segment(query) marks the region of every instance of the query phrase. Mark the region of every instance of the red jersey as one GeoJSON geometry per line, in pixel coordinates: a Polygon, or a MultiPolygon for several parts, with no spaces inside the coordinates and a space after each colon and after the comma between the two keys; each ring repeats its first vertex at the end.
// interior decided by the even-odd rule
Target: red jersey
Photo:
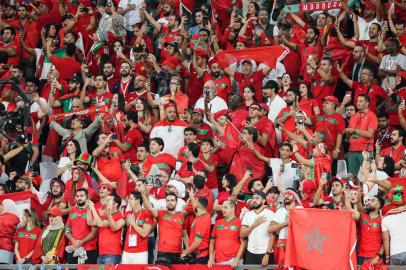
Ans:
{"type": "Polygon", "coordinates": [[[125,162],[124,156],[123,155],[121,151],[118,147],[110,147],[109,152],[107,152],[103,151],[101,155],[97,158],[97,163],[99,171],[110,181],[114,182],[118,182],[121,177],[122,172],[122,168],[121,164],[125,162]]]}
{"type": "Polygon", "coordinates": [[[199,77],[197,73],[191,65],[190,70],[190,75],[189,80],[188,87],[186,91],[186,94],[189,98],[189,106],[193,107],[197,100],[202,96],[203,92],[203,79],[199,77]]]}
{"type": "Polygon", "coordinates": [[[137,147],[142,143],[143,139],[142,134],[138,127],[134,127],[129,130],[125,136],[124,140],[124,144],[125,144],[130,147],[124,154],[124,158],[126,159],[130,159],[132,163],[137,161],[137,147]]]}
{"type": "Polygon", "coordinates": [[[37,227],[33,228],[31,231],[27,231],[25,228],[21,227],[19,228],[18,228],[14,238],[14,242],[18,243],[18,250],[21,258],[23,258],[27,256],[34,248],[36,244],[36,243],[41,236],[40,237],[41,232],[41,228],[37,227]]]}
{"type": "MultiPolygon", "coordinates": [[[[283,124],[284,128],[289,131],[295,133],[296,129],[295,117],[289,117],[283,124]]],[[[287,115],[290,111],[291,109],[290,107],[286,107],[281,110],[275,120],[276,121],[280,118],[287,115]]],[[[307,107],[305,107],[299,106],[299,110],[305,111],[304,112],[308,115],[310,115],[310,112],[307,107]]],[[[288,135],[284,132],[282,132],[282,141],[285,141],[289,139],[288,135]]]]}
{"type": "MultiPolygon", "coordinates": [[[[90,234],[92,227],[87,224],[87,208],[81,209],[74,205],[70,210],[68,219],[66,225],[66,232],[70,232],[73,238],[80,240],[84,238],[90,234]]],[[[85,250],[89,251],[97,249],[97,238],[95,237],[82,245],[85,250]]],[[[71,241],[69,241],[69,245],[73,245],[71,241]]]]}
{"type": "Polygon", "coordinates": [[[279,153],[278,149],[277,140],[275,129],[273,122],[266,116],[263,116],[255,126],[261,136],[263,133],[267,134],[268,138],[267,144],[264,147],[265,155],[268,157],[279,157],[279,153]]]}
{"type": "Polygon", "coordinates": [[[247,76],[240,72],[234,72],[234,79],[239,85],[239,92],[242,97],[243,95],[243,90],[245,86],[250,85],[254,87],[255,91],[255,99],[259,102],[261,101],[262,97],[262,82],[265,77],[265,75],[262,70],[257,71],[253,72],[252,76],[247,76]]]}
{"type": "MultiPolygon", "coordinates": [[[[358,129],[365,130],[372,129],[376,130],[378,126],[378,121],[376,115],[372,111],[368,110],[364,113],[358,112],[353,115],[350,120],[348,128],[358,129]]],[[[349,142],[350,148],[349,146],[349,151],[354,152],[361,152],[365,150],[369,144],[367,151],[373,151],[374,145],[374,135],[370,138],[366,138],[358,135],[358,134],[353,133],[350,138],[349,142]]]]}
{"type": "Polygon", "coordinates": [[[113,94],[109,92],[105,92],[103,95],[99,96],[94,92],[93,93],[89,93],[88,96],[90,99],[90,107],[97,107],[106,106],[110,107],[111,102],[113,97],[113,94]]]}
{"type": "Polygon", "coordinates": [[[212,128],[207,124],[206,123],[202,123],[200,127],[200,128],[197,129],[197,137],[196,141],[200,143],[200,141],[204,138],[212,138],[213,136],[212,128]]]}
{"type": "Polygon", "coordinates": [[[180,161],[182,163],[186,163],[187,161],[187,157],[185,155],[185,151],[187,150],[187,146],[183,146],[178,152],[177,161],[180,161]]]}
{"type": "Polygon", "coordinates": [[[314,97],[318,103],[321,108],[323,103],[323,98],[327,96],[331,96],[335,94],[334,93],[336,86],[336,80],[330,83],[323,80],[318,72],[316,71],[313,77],[307,76],[306,77],[306,81],[307,81],[312,84],[311,85],[311,89],[314,97]]]}
{"type": "Polygon", "coordinates": [[[189,247],[194,242],[195,238],[199,238],[203,240],[202,241],[195,251],[193,252],[197,254],[196,258],[199,258],[204,257],[209,255],[209,243],[211,224],[211,216],[208,212],[196,217],[193,222],[191,226],[191,229],[189,239],[189,247]]]}
{"type": "Polygon", "coordinates": [[[234,217],[229,220],[223,219],[216,221],[211,234],[211,239],[215,239],[215,262],[224,262],[229,260],[233,258],[237,255],[240,245],[240,239],[239,235],[241,227],[241,220],[236,217],[234,217]]]}
{"type": "MultiPolygon", "coordinates": [[[[122,229],[115,231],[113,231],[109,226],[107,227],[103,227],[99,228],[98,237],[99,255],[120,255],[122,254],[121,245],[121,241],[122,229]]],[[[115,222],[120,221],[118,220],[123,219],[123,216],[120,211],[112,215],[112,217],[115,222]]]]}
{"type": "Polygon", "coordinates": [[[336,144],[337,134],[343,134],[344,132],[345,126],[345,122],[341,114],[337,113],[328,116],[324,115],[325,116],[319,115],[314,117],[314,124],[315,130],[321,130],[325,132],[326,134],[326,140],[325,142],[327,146],[329,151],[333,150],[336,144]]]}
{"type": "Polygon", "coordinates": [[[11,42],[11,43],[4,45],[5,44],[0,44],[0,48],[10,49],[14,49],[15,50],[17,54],[14,56],[10,56],[8,59],[7,64],[14,66],[18,66],[20,63],[20,48],[18,44],[14,42],[11,42]]]}
{"type": "Polygon", "coordinates": [[[200,160],[195,160],[197,161],[192,164],[192,170],[188,170],[188,167],[187,162],[182,164],[181,168],[179,169],[178,174],[181,178],[187,178],[195,175],[195,171],[205,170],[205,166],[204,165],[200,160]]]}
{"type": "Polygon", "coordinates": [[[124,214],[126,221],[127,231],[125,240],[124,251],[130,253],[135,253],[144,252],[148,250],[148,237],[143,237],[138,234],[132,226],[128,223],[127,217],[132,213],[134,214],[135,220],[136,225],[141,227],[145,224],[150,224],[151,226],[154,224],[154,220],[151,214],[147,210],[143,209],[140,212],[136,213],[129,211],[124,214]]]}
{"type": "Polygon", "coordinates": [[[367,94],[370,98],[370,104],[369,106],[370,110],[376,113],[376,107],[378,103],[379,98],[383,99],[387,98],[387,94],[380,86],[372,84],[373,85],[364,85],[361,83],[353,80],[353,84],[352,88],[354,89],[354,99],[355,103],[358,99],[359,94],[367,94]]]}
{"type": "Polygon", "coordinates": [[[217,175],[217,169],[216,169],[218,162],[218,158],[217,154],[211,154],[209,158],[206,160],[201,152],[199,155],[199,159],[201,160],[205,163],[211,166],[214,166],[214,171],[210,173],[208,173],[208,179],[206,183],[206,185],[209,189],[213,189],[218,188],[217,175]]]}
{"type": "Polygon", "coordinates": [[[160,168],[168,168],[175,169],[176,165],[176,159],[171,155],[167,153],[161,153],[154,157],[153,155],[148,155],[144,163],[143,167],[146,167],[146,165],[149,169],[152,165],[155,165],[159,167],[160,168]]]}
{"type": "Polygon", "coordinates": [[[382,217],[380,216],[376,218],[371,219],[367,213],[362,213],[359,221],[360,229],[359,245],[358,256],[369,258],[375,257],[378,253],[381,247],[382,243],[382,238],[381,225],[382,217]]]}
{"type": "MultiPolygon", "coordinates": [[[[381,145],[381,149],[384,149],[391,146],[391,142],[390,144],[391,138],[391,134],[393,130],[393,128],[392,126],[388,126],[388,128],[384,130],[383,130],[378,127],[378,129],[375,133],[375,141],[378,141],[381,145]]],[[[392,124],[391,120],[390,123],[392,124]]]]}
{"type": "Polygon", "coordinates": [[[159,210],[157,219],[159,239],[158,240],[158,251],[162,252],[177,253],[182,253],[182,232],[184,220],[184,215],[178,211],[174,214],[169,213],[167,210],[159,210]]]}

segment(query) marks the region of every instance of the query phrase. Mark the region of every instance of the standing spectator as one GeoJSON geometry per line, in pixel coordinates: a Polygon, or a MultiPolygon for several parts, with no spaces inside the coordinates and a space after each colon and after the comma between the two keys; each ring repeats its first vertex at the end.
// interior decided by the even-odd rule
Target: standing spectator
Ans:
{"type": "Polygon", "coordinates": [[[351,117],[350,122],[348,127],[345,131],[347,135],[350,139],[349,140],[350,145],[348,154],[347,155],[347,161],[348,171],[356,176],[360,167],[362,163],[362,151],[372,152],[374,147],[374,135],[378,125],[376,116],[373,112],[369,110],[370,101],[370,97],[366,94],[362,94],[358,96],[357,105],[358,112],[351,117]]]}
{"type": "Polygon", "coordinates": [[[390,146],[391,144],[391,136],[393,129],[393,128],[390,122],[388,113],[386,112],[382,112],[382,111],[377,114],[378,123],[378,127],[377,131],[375,135],[376,142],[380,144],[382,149],[384,149],[390,146]]]}
{"type": "Polygon", "coordinates": [[[197,172],[201,170],[205,170],[205,166],[203,162],[199,159],[200,147],[200,145],[196,143],[189,143],[185,152],[185,157],[187,158],[187,162],[182,164],[182,165],[178,171],[177,175],[180,179],[185,185],[190,184],[193,182],[193,177],[195,176],[197,172]]]}
{"type": "Polygon", "coordinates": [[[209,259],[209,243],[210,237],[211,217],[209,209],[209,201],[207,197],[197,197],[197,200],[192,193],[189,193],[191,202],[193,207],[195,211],[196,216],[192,224],[189,236],[189,240],[188,247],[181,253],[181,258],[185,258],[186,256],[191,255],[192,257],[192,263],[197,264],[207,264],[209,259]]]}
{"type": "MultiPolygon", "coordinates": [[[[263,94],[266,99],[266,104],[271,108],[268,113],[268,118],[274,123],[279,112],[287,106],[285,101],[278,95],[279,91],[280,90],[279,85],[276,81],[270,80],[262,87],[263,94]]],[[[280,136],[280,130],[279,132],[279,138],[280,136]]],[[[278,135],[278,130],[277,133],[278,135]]]]}
{"type": "Polygon", "coordinates": [[[240,237],[244,239],[248,238],[248,244],[245,256],[245,264],[263,265],[264,266],[274,263],[274,259],[271,253],[274,243],[274,239],[268,231],[269,226],[275,215],[271,210],[265,208],[266,202],[266,194],[261,191],[255,191],[251,201],[251,211],[248,212],[243,216],[240,237]]]}
{"type": "Polygon", "coordinates": [[[406,211],[404,211],[405,199],[404,190],[404,186],[396,186],[392,188],[393,195],[392,198],[392,203],[398,207],[392,210],[394,213],[386,216],[382,219],[382,227],[384,248],[386,257],[385,263],[393,265],[406,265],[406,234],[404,233],[404,229],[406,225],[406,211]],[[395,211],[398,209],[399,211],[395,211]]]}
{"type": "Polygon", "coordinates": [[[17,208],[16,204],[11,199],[6,199],[1,202],[0,208],[0,263],[5,264],[12,264],[14,257],[14,245],[13,240],[17,229],[17,225],[21,222],[18,216],[17,208]]]}
{"type": "Polygon", "coordinates": [[[141,192],[137,191],[133,191],[129,196],[128,203],[131,209],[131,210],[126,212],[124,216],[126,220],[126,231],[124,249],[122,256],[122,264],[148,264],[148,235],[151,233],[154,222],[152,215],[145,209],[142,208],[143,201],[142,197],[141,192]]]}
{"type": "Polygon", "coordinates": [[[154,209],[148,199],[148,198],[144,191],[142,194],[145,208],[151,213],[153,217],[157,219],[159,240],[158,245],[158,252],[157,259],[164,258],[168,260],[173,264],[180,264],[180,255],[182,251],[182,239],[187,236],[186,232],[183,228],[184,217],[181,212],[176,211],[178,200],[178,196],[173,193],[167,193],[165,198],[166,202],[166,210],[158,210],[154,209]]]}
{"type": "Polygon", "coordinates": [[[74,139],[73,139],[66,143],[66,156],[62,156],[58,163],[58,165],[56,171],[56,175],[61,177],[61,180],[65,183],[70,179],[72,178],[72,171],[73,163],[79,156],[81,152],[81,149],[78,141],[74,139]]]}
{"type": "Polygon", "coordinates": [[[192,113],[192,121],[190,124],[191,127],[196,129],[198,131],[197,136],[197,142],[201,142],[203,138],[211,138],[213,135],[211,126],[203,122],[205,109],[195,108],[192,113]]]}
{"type": "Polygon", "coordinates": [[[208,266],[211,267],[214,263],[219,264],[231,265],[232,268],[242,265],[242,257],[246,247],[246,241],[240,238],[241,222],[235,215],[237,205],[235,201],[227,200],[222,205],[222,213],[224,218],[216,221],[212,230],[209,249],[209,259],[208,266]]]}
{"type": "Polygon", "coordinates": [[[65,234],[69,242],[68,246],[66,247],[67,255],[67,263],[72,264],[95,264],[97,260],[97,227],[87,225],[87,211],[89,196],[88,190],[84,188],[76,189],[75,201],[76,205],[71,208],[69,212],[69,216],[67,221],[65,234]]]}
{"type": "Polygon", "coordinates": [[[24,209],[20,226],[17,230],[15,237],[15,245],[14,250],[17,264],[37,263],[34,257],[33,259],[34,247],[36,246],[36,242],[39,241],[41,230],[39,223],[37,214],[35,210],[24,209]]]}
{"type": "Polygon", "coordinates": [[[399,40],[393,38],[389,38],[386,42],[386,55],[384,55],[380,64],[379,68],[378,77],[382,78],[382,82],[381,86],[386,89],[386,83],[389,83],[392,88],[395,88],[396,84],[395,83],[395,78],[397,73],[402,70],[405,71],[406,69],[406,56],[400,52],[400,45],[399,40]]]}

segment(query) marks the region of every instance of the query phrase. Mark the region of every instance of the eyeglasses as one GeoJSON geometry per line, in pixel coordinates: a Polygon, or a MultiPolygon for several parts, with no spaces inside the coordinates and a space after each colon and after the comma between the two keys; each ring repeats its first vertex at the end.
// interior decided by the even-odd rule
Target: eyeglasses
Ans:
{"type": "Polygon", "coordinates": [[[61,188],[61,186],[59,185],[52,185],[52,188],[61,188]]]}

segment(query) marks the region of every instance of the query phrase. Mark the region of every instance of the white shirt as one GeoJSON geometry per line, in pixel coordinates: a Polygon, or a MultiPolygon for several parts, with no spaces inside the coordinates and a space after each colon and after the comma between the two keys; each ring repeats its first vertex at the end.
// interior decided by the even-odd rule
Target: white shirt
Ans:
{"type": "MultiPolygon", "coordinates": [[[[282,180],[282,184],[284,189],[288,188],[292,188],[293,184],[296,179],[298,179],[298,163],[294,161],[291,161],[291,162],[284,164],[284,171],[281,176],[282,180]]],[[[273,175],[273,181],[275,186],[277,186],[277,176],[279,172],[282,162],[283,161],[279,158],[271,158],[269,162],[269,166],[271,167],[273,175]]]]}
{"type": "Polygon", "coordinates": [[[270,110],[268,114],[268,118],[274,123],[277,116],[281,110],[287,107],[287,105],[285,101],[278,95],[276,95],[276,97],[272,100],[274,101],[269,101],[269,98],[267,104],[269,106],[270,110]]]}
{"type": "Polygon", "coordinates": [[[127,8],[127,6],[131,5],[135,5],[135,9],[128,12],[124,15],[124,25],[125,29],[129,31],[133,31],[132,26],[133,25],[141,22],[141,10],[143,1],[141,0],[121,0],[119,3],[118,8],[122,8],[123,9],[127,8]]]}
{"type": "Polygon", "coordinates": [[[380,22],[375,18],[371,21],[369,23],[364,20],[363,18],[358,16],[357,21],[359,29],[359,40],[368,40],[370,39],[369,34],[369,28],[372,23],[376,23],[382,26],[382,22],[380,22]]]}
{"type": "Polygon", "coordinates": [[[164,148],[162,152],[170,154],[176,158],[179,151],[184,145],[184,132],[185,126],[175,125],[171,126],[159,125],[160,122],[158,122],[151,131],[150,138],[159,137],[164,141],[164,148]]]}
{"type": "Polygon", "coordinates": [[[268,230],[270,223],[273,219],[275,214],[271,210],[264,208],[261,212],[257,213],[253,209],[245,214],[242,220],[242,226],[248,227],[252,225],[258,217],[262,216],[266,217],[266,221],[254,228],[251,232],[248,237],[248,245],[247,250],[254,254],[265,254],[267,250],[270,238],[268,230]]]}
{"type": "MultiPolygon", "coordinates": [[[[263,80],[262,84],[265,85],[269,80],[273,80],[277,82],[278,82],[278,78],[281,78],[286,72],[285,66],[280,62],[278,61],[277,60],[275,68],[273,68],[263,80]]],[[[262,63],[258,68],[258,70],[262,69],[261,67],[262,63]]]]}
{"type": "MultiPolygon", "coordinates": [[[[388,54],[383,56],[382,60],[379,67],[380,70],[384,70],[395,71],[399,65],[401,70],[406,70],[406,56],[400,53],[396,54],[398,55],[392,56],[388,54]]],[[[386,85],[386,83],[388,80],[392,88],[395,88],[395,76],[386,76],[382,82],[381,87],[387,90],[386,85]]]]}
{"type": "MultiPolygon", "coordinates": [[[[61,180],[65,183],[72,178],[72,171],[70,167],[69,166],[61,176],[61,180]]],[[[65,166],[72,161],[69,157],[62,157],[59,161],[57,168],[61,168],[65,166]]]]}
{"type": "MultiPolygon", "coordinates": [[[[289,217],[289,211],[284,207],[280,207],[276,212],[272,221],[278,224],[281,224],[288,221],[289,217]]],[[[279,233],[279,239],[287,239],[288,235],[288,226],[286,226],[280,230],[279,233]]],[[[294,207],[297,208],[302,208],[304,207],[298,206],[294,207]]]]}
{"type": "MultiPolygon", "coordinates": [[[[41,97],[39,98],[43,106],[45,106],[48,110],[47,116],[48,114],[48,116],[52,114],[52,112],[50,108],[46,99],[41,97]]],[[[30,113],[39,112],[40,110],[40,108],[37,102],[33,102],[30,107],[30,113]]],[[[34,124],[36,124],[36,125],[37,130],[40,126],[40,121],[34,124]]]]}
{"type": "MultiPolygon", "coordinates": [[[[228,109],[227,103],[220,97],[216,96],[211,100],[209,102],[208,107],[212,109],[209,111],[213,114],[224,109],[228,109]]],[[[204,98],[202,97],[198,99],[195,105],[195,109],[199,108],[204,110],[204,98]]],[[[213,129],[213,125],[206,119],[206,116],[204,116],[204,123],[209,124],[213,129]]]]}
{"type": "Polygon", "coordinates": [[[389,231],[390,239],[390,255],[392,256],[401,253],[406,252],[406,235],[405,231],[406,225],[406,212],[402,212],[400,213],[387,216],[382,219],[382,232],[389,231]]]}

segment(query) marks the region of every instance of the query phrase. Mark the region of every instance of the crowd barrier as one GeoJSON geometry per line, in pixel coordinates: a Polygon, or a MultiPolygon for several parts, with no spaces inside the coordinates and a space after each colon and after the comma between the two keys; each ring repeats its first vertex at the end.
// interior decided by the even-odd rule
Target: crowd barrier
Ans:
{"type": "MultiPolygon", "coordinates": [[[[0,270],[78,270],[82,265],[69,264],[51,265],[39,265],[41,264],[33,265],[28,264],[20,265],[14,264],[10,265],[0,264],[0,270]]],[[[272,270],[278,267],[275,265],[270,265],[266,267],[262,267],[257,265],[242,265],[234,269],[239,270],[272,270]]],[[[119,265],[124,267],[122,269],[135,270],[159,270],[161,269],[152,265],[139,266],[135,265],[119,265]]],[[[86,267],[86,269],[93,270],[104,270],[109,269],[103,265],[91,265],[93,266],[86,267]]],[[[389,270],[406,270],[406,266],[394,266],[388,265],[387,268],[389,270]]],[[[194,269],[202,270],[203,268],[196,265],[198,267],[194,267],[190,264],[188,269],[192,270],[194,269]]],[[[216,267],[210,269],[216,270],[216,267]]],[[[360,267],[358,265],[358,270],[360,267]]]]}

